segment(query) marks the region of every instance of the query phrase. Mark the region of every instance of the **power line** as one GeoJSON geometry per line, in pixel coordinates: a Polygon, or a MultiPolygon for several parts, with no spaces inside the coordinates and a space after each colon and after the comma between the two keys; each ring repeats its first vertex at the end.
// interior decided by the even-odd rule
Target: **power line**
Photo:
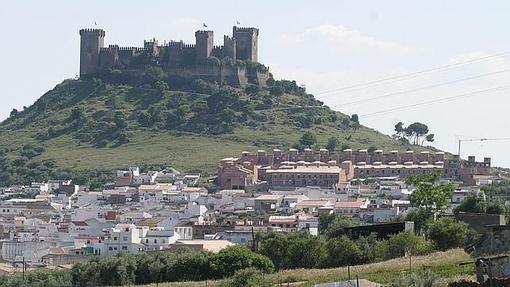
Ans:
{"type": "Polygon", "coordinates": [[[461,82],[480,78],[508,72],[510,71],[510,69],[506,69],[487,73],[473,76],[439,83],[407,90],[395,92],[390,93],[379,96],[369,98],[361,99],[343,103],[337,104],[335,105],[336,107],[372,101],[380,99],[408,93],[411,93],[424,90],[438,87],[457,83],[461,82]]]}
{"type": "Polygon", "coordinates": [[[411,79],[425,74],[433,72],[446,70],[451,69],[455,67],[486,60],[507,55],[510,54],[510,51],[500,53],[486,56],[446,65],[431,68],[419,71],[390,77],[369,81],[342,87],[324,91],[315,93],[315,95],[328,94],[333,92],[350,91],[357,90],[369,87],[380,85],[389,82],[411,79]]]}
{"type": "Polygon", "coordinates": [[[445,98],[427,101],[410,105],[407,105],[394,108],[375,112],[361,115],[359,116],[366,117],[393,112],[421,106],[435,103],[452,101],[457,99],[462,98],[468,97],[483,93],[496,91],[510,88],[510,84],[502,86],[481,90],[471,92],[458,95],[445,98]]]}

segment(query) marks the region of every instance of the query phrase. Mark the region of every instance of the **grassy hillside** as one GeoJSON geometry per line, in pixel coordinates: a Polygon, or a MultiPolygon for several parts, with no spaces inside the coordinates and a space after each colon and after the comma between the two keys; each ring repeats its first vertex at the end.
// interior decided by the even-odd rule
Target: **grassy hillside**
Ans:
{"type": "Polygon", "coordinates": [[[316,135],[318,141],[316,148],[323,148],[331,136],[340,141],[339,148],[423,149],[416,146],[404,146],[389,137],[374,130],[361,126],[342,113],[333,111],[291,81],[271,81],[269,87],[262,89],[252,85],[243,90],[198,80],[193,81],[171,80],[161,70],[150,69],[142,75],[135,78],[124,75],[119,71],[110,71],[96,78],[76,80],[66,80],[44,95],[31,106],[20,112],[13,112],[11,117],[0,124],[0,160],[3,166],[0,170],[0,185],[43,179],[48,176],[61,176],[61,171],[74,172],[88,170],[108,170],[135,165],[170,165],[182,170],[214,173],[217,162],[223,157],[236,156],[243,150],[253,151],[257,149],[288,148],[296,143],[304,132],[309,131],[316,135]]]}

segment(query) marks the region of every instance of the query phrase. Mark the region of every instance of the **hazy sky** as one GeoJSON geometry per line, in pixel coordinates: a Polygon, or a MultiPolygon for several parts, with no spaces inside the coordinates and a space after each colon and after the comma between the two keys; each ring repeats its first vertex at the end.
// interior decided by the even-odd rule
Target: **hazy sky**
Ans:
{"type": "MultiPolygon", "coordinates": [[[[391,135],[398,120],[408,124],[416,121],[425,122],[436,136],[435,146],[456,153],[458,138],[493,138],[510,137],[510,122],[507,117],[510,111],[509,87],[458,98],[472,92],[510,85],[510,53],[499,56],[490,56],[510,51],[510,1],[361,1],[271,1],[267,0],[249,1],[127,1],[2,1],[0,8],[0,77],[1,91],[0,119],[6,118],[12,109],[30,105],[39,97],[64,79],[75,77],[79,70],[79,28],[98,26],[106,30],[106,44],[116,44],[127,46],[141,46],[144,39],[155,37],[161,41],[173,39],[194,43],[194,32],[205,23],[215,32],[216,44],[221,44],[223,34],[230,34],[237,19],[242,25],[259,27],[259,61],[269,66],[276,78],[295,79],[331,107],[348,114],[359,113],[361,123],[391,135]],[[411,79],[385,82],[381,85],[326,94],[321,92],[394,76],[467,61],[485,58],[468,64],[456,65],[451,69],[419,74],[411,79]],[[383,112],[396,107],[404,107],[425,102],[429,103],[395,111],[383,112]]],[[[462,155],[491,156],[496,165],[510,166],[509,141],[464,142],[462,155]]]]}

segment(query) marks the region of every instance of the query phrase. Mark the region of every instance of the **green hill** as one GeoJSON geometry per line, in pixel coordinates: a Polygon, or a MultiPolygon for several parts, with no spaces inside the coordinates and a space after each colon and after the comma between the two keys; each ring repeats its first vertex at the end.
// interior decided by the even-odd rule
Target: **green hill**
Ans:
{"type": "Polygon", "coordinates": [[[150,68],[141,75],[133,77],[116,70],[106,72],[95,78],[75,80],[66,80],[42,96],[31,106],[19,112],[13,111],[8,119],[0,124],[0,185],[26,183],[51,177],[72,176],[83,182],[90,182],[92,178],[100,176],[101,181],[108,179],[111,169],[131,166],[168,165],[187,171],[197,171],[213,174],[218,161],[223,157],[236,156],[243,150],[253,151],[257,149],[288,148],[297,142],[304,132],[309,131],[316,135],[318,141],[317,148],[325,147],[329,137],[336,137],[340,141],[339,148],[421,149],[415,146],[403,146],[391,138],[372,129],[361,126],[342,113],[333,111],[292,81],[270,81],[267,88],[250,85],[243,89],[198,80],[190,81],[170,79],[159,68],[150,68]]]}

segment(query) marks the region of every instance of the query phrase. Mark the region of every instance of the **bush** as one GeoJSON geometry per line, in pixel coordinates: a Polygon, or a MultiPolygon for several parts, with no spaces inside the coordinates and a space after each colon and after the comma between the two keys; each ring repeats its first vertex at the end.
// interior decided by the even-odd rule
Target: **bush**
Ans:
{"type": "Polygon", "coordinates": [[[254,268],[248,268],[246,269],[239,270],[222,286],[227,287],[273,287],[273,282],[269,278],[265,277],[263,273],[259,270],[254,268]]]}
{"type": "Polygon", "coordinates": [[[422,270],[424,271],[415,272],[403,275],[397,279],[394,283],[389,286],[394,287],[411,287],[409,286],[416,287],[441,287],[446,285],[446,282],[437,274],[430,270],[422,270]]]}
{"type": "Polygon", "coordinates": [[[432,243],[426,240],[421,236],[415,234],[409,231],[405,231],[395,235],[390,236],[388,240],[382,242],[378,247],[377,254],[378,252],[378,258],[386,260],[389,259],[405,256],[406,254],[410,254],[414,256],[419,255],[423,255],[434,251],[432,243]]]}
{"type": "Polygon", "coordinates": [[[293,234],[283,234],[274,232],[266,235],[260,242],[258,252],[270,258],[277,270],[284,269],[307,268],[312,268],[320,265],[325,255],[324,241],[317,237],[301,233],[293,234]]]}
{"type": "Polygon", "coordinates": [[[214,256],[212,261],[215,278],[222,278],[231,276],[238,270],[249,268],[254,268],[266,273],[274,272],[275,267],[269,258],[263,255],[252,252],[246,246],[233,246],[222,250],[214,256]]]}
{"type": "Polygon", "coordinates": [[[469,233],[469,229],[466,223],[459,222],[452,218],[441,218],[437,220],[427,223],[427,232],[426,232],[428,239],[432,241],[437,249],[442,250],[446,250],[452,248],[461,247],[467,242],[469,233]]]}
{"type": "Polygon", "coordinates": [[[0,287],[72,287],[71,277],[71,273],[68,271],[50,271],[46,270],[42,271],[37,270],[35,271],[27,272],[23,279],[23,275],[19,273],[13,275],[5,276],[0,276],[0,287]]]}
{"type": "Polygon", "coordinates": [[[325,245],[326,252],[326,256],[323,261],[322,266],[327,267],[336,267],[356,264],[361,262],[362,253],[360,249],[356,243],[352,241],[346,236],[343,236],[339,238],[332,238],[328,240],[325,245]]]}

